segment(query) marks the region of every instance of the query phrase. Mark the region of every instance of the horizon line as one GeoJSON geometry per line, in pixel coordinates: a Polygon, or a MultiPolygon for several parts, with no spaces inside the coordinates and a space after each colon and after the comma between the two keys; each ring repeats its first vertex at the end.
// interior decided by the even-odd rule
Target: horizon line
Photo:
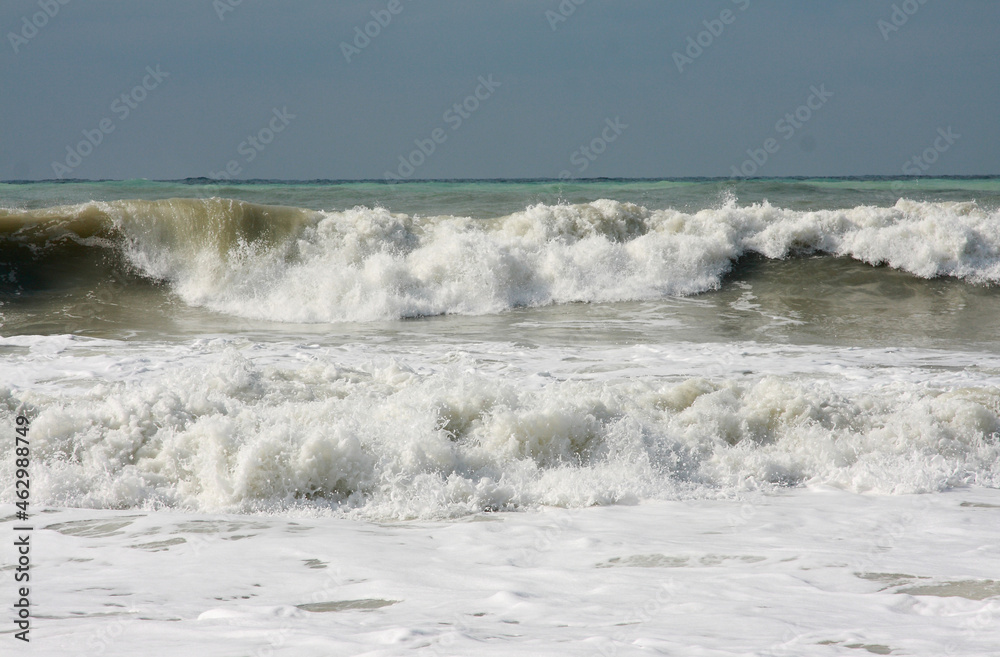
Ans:
{"type": "Polygon", "coordinates": [[[22,179],[0,180],[0,184],[37,184],[42,183],[63,184],[86,183],[124,183],[131,182],[223,185],[314,183],[374,183],[389,186],[419,183],[507,183],[512,182],[535,183],[560,183],[629,182],[715,182],[776,181],[787,180],[804,181],[837,180],[867,181],[878,180],[915,182],[933,180],[968,180],[1000,178],[1000,173],[926,176],[901,176],[878,174],[867,174],[824,176],[749,176],[745,177],[719,176],[622,177],[564,178],[539,177],[485,178],[432,178],[389,181],[382,178],[319,178],[297,179],[258,178],[223,180],[200,176],[171,179],[130,178],[126,179],[105,178],[93,179],[74,178],[58,179],[22,179]]]}

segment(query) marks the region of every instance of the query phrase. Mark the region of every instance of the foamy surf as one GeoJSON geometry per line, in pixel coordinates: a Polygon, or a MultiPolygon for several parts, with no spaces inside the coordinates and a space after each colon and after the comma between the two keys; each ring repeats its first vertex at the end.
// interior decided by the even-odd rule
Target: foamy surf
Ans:
{"type": "Polygon", "coordinates": [[[222,657],[235,654],[347,655],[424,653],[446,655],[632,655],[654,651],[703,657],[755,654],[800,656],[902,654],[924,657],[990,655],[998,642],[995,554],[998,501],[995,490],[958,490],[936,495],[878,497],[854,495],[829,489],[750,497],[739,502],[689,501],[475,516],[468,521],[364,523],[342,518],[210,515],[201,513],[51,509],[36,531],[46,568],[60,575],[42,580],[47,594],[37,599],[38,641],[52,654],[74,654],[82,644],[107,654],[173,655],[178,644],[198,645],[199,654],[222,657]]]}
{"type": "Polygon", "coordinates": [[[971,202],[898,201],[893,207],[860,206],[848,209],[803,211],[774,207],[766,202],[742,207],[732,199],[717,207],[691,212],[669,209],[652,210],[630,203],[603,199],[579,205],[534,205],[504,217],[416,216],[367,207],[325,212],[221,200],[174,199],[162,201],[120,201],[18,213],[7,211],[0,218],[8,251],[23,243],[31,245],[34,258],[60,246],[109,248],[139,275],[167,284],[185,303],[234,316],[280,322],[357,322],[448,314],[489,314],[516,308],[576,302],[617,302],[696,294],[718,288],[737,260],[748,255],[777,259],[812,253],[845,256],[871,265],[888,266],[922,278],[947,276],[986,285],[1000,281],[1000,216],[971,202]]]}
{"type": "MultiPolygon", "coordinates": [[[[984,655],[997,645],[995,554],[1000,477],[1000,299],[995,290],[997,180],[906,181],[908,200],[898,201],[893,180],[741,182],[741,203],[721,199],[732,181],[258,184],[102,183],[0,185],[4,204],[35,209],[0,212],[0,425],[11,427],[18,412],[30,418],[33,637],[45,651],[168,654],[187,642],[209,655],[262,653],[619,654],[640,651],[686,654],[840,654],[984,655]],[[215,193],[244,199],[139,200],[215,193]]],[[[1,515],[14,519],[16,463],[0,459],[1,515]]]]}
{"type": "Polygon", "coordinates": [[[489,510],[516,510],[548,505],[576,507],[654,499],[729,498],[751,492],[803,486],[832,486],[854,492],[896,494],[940,491],[959,486],[1000,484],[1000,394],[996,375],[939,373],[921,367],[919,352],[909,373],[901,363],[880,373],[870,370],[879,353],[790,352],[744,344],[710,368],[705,362],[684,366],[701,348],[675,344],[652,353],[636,347],[601,354],[597,362],[622,362],[623,370],[593,374],[569,352],[554,350],[522,354],[502,345],[477,353],[427,350],[422,358],[378,350],[308,349],[209,342],[171,362],[175,347],[119,349],[113,368],[106,355],[111,344],[56,338],[26,342],[32,351],[8,359],[10,384],[0,390],[1,422],[20,409],[31,417],[34,460],[33,495],[42,504],[111,508],[168,506],[209,512],[279,511],[294,508],[334,511],[369,518],[453,517],[489,510]],[[54,351],[60,355],[62,383],[54,388],[32,378],[54,351]],[[741,375],[743,368],[754,362],[772,363],[770,371],[741,375]],[[86,373],[99,368],[109,373],[100,383],[87,383],[86,373]],[[815,362],[837,361],[830,374],[817,375],[815,362]],[[813,374],[781,375],[801,368],[813,374]]]}

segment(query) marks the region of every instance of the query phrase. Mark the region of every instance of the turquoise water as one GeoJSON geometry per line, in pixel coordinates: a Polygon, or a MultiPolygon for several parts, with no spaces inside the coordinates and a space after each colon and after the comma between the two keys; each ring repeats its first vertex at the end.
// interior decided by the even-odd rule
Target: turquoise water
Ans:
{"type": "Polygon", "coordinates": [[[185,181],[133,181],[0,183],[0,206],[32,209],[62,204],[129,199],[147,199],[223,197],[258,203],[327,210],[379,205],[394,211],[415,214],[442,214],[483,216],[499,216],[515,212],[533,203],[583,203],[603,198],[636,203],[651,209],[672,208],[694,210],[715,206],[732,195],[745,205],[767,200],[775,206],[804,210],[843,208],[865,205],[893,205],[900,196],[923,201],[976,201],[984,207],[995,208],[1000,204],[1000,177],[983,178],[913,178],[737,179],[536,181],[507,181],[413,182],[401,183],[325,181],[306,182],[258,181],[219,184],[202,178],[185,181]]]}

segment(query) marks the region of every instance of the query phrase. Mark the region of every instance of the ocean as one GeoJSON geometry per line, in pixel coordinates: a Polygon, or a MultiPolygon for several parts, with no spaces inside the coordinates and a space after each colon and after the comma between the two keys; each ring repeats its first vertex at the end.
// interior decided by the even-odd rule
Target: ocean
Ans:
{"type": "Polygon", "coordinates": [[[168,655],[187,645],[202,655],[840,655],[844,654],[987,655],[1000,646],[1000,291],[1000,178],[896,178],[366,182],[101,181],[0,183],[0,425],[11,436],[2,474],[4,521],[18,526],[14,433],[20,416],[30,429],[31,648],[39,654],[168,655]]]}

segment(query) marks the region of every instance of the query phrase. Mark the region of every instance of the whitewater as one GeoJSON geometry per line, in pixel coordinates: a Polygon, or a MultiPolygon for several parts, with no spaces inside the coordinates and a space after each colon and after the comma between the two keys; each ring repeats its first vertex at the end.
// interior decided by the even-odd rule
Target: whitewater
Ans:
{"type": "MultiPolygon", "coordinates": [[[[0,184],[0,427],[11,433],[19,415],[30,420],[34,646],[39,654],[172,654],[187,644],[207,655],[583,654],[786,655],[892,654],[985,656],[1000,644],[997,515],[1000,503],[1000,191],[996,179],[837,180],[376,183],[255,183],[221,186],[204,181],[0,184]]],[[[15,524],[15,461],[0,462],[4,524],[15,524]]]]}
{"type": "Polygon", "coordinates": [[[754,253],[773,260],[807,252],[846,256],[871,265],[885,265],[922,277],[950,276],[981,284],[1000,281],[1000,216],[971,202],[915,202],[901,199],[891,208],[864,206],[840,210],[795,211],[774,207],[768,202],[741,207],[731,197],[717,207],[694,212],[650,209],[603,198],[586,204],[533,205],[520,212],[494,218],[443,216],[416,217],[361,205],[338,213],[263,206],[217,198],[96,203],[23,212],[1,212],[0,219],[9,231],[35,249],[55,249],[68,240],[76,246],[111,246],[142,276],[167,283],[185,303],[236,316],[284,322],[370,321],[434,315],[499,313],[512,308],[576,302],[612,302],[692,295],[717,288],[736,260],[754,253]]]}

